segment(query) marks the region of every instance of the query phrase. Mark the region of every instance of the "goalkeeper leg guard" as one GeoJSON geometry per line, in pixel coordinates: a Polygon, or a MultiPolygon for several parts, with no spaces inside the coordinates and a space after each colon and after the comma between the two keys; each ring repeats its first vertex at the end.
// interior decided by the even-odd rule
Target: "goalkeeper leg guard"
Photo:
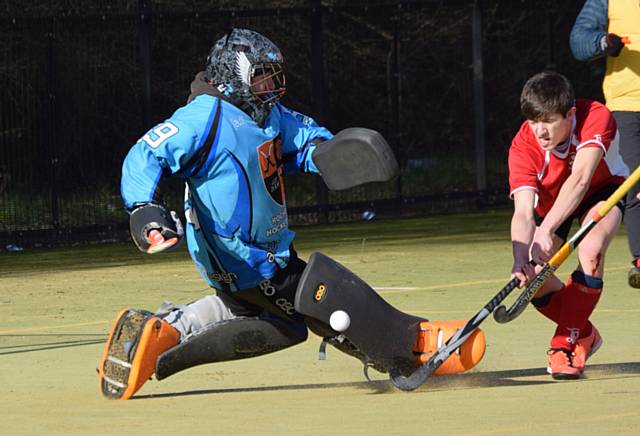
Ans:
{"type": "Polygon", "coordinates": [[[108,398],[125,400],[131,398],[153,374],[155,370],[157,357],[165,351],[177,345],[180,340],[180,333],[169,324],[150,312],[126,309],[118,314],[109,334],[99,369],[100,387],[103,394],[108,398]]]}
{"type": "Polygon", "coordinates": [[[321,253],[316,252],[312,254],[298,285],[295,303],[296,310],[303,315],[321,322],[328,327],[327,341],[346,353],[358,358],[366,364],[387,372],[396,368],[403,374],[409,374],[417,367],[417,359],[414,350],[419,323],[425,319],[410,315],[398,310],[389,304],[361,279],[342,265],[321,253]],[[338,332],[331,327],[331,315],[337,311],[343,311],[349,321],[348,326],[338,332]],[[347,339],[349,343],[344,343],[343,337],[347,339]]]}
{"type": "Polygon", "coordinates": [[[248,358],[263,355],[284,349],[302,342],[307,339],[307,330],[304,323],[285,320],[265,312],[259,317],[239,317],[211,324],[186,337],[180,344],[162,353],[154,363],[156,370],[156,379],[161,380],[178,372],[197,365],[248,358]]]}

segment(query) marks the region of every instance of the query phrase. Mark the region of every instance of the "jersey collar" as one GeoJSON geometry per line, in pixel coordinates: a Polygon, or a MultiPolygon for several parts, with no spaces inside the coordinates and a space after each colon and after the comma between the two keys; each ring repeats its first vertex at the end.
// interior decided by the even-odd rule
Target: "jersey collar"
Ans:
{"type": "Polygon", "coordinates": [[[564,159],[568,156],[571,145],[575,136],[574,132],[576,125],[576,119],[575,114],[572,119],[572,126],[570,134],[567,139],[563,144],[559,145],[550,152],[560,159],[564,159]]]}

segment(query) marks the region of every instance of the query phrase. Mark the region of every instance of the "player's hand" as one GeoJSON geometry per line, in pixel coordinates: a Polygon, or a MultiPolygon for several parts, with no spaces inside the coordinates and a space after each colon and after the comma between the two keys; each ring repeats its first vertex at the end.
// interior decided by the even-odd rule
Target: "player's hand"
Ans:
{"type": "Polygon", "coordinates": [[[516,278],[518,278],[519,281],[518,288],[520,288],[524,287],[527,283],[527,279],[525,275],[521,272],[512,272],[511,277],[511,279],[516,278]]]}
{"type": "Polygon", "coordinates": [[[535,232],[531,247],[531,258],[537,265],[542,265],[548,262],[553,254],[553,238],[551,233],[539,227],[538,227],[535,232]]]}
{"type": "Polygon", "coordinates": [[[528,284],[531,279],[535,276],[535,266],[531,262],[527,262],[523,264],[519,263],[514,263],[512,270],[511,278],[517,277],[520,281],[518,287],[521,288],[528,284]]]}
{"type": "Polygon", "coordinates": [[[151,254],[158,253],[176,247],[184,236],[184,230],[182,224],[175,211],[169,211],[164,206],[152,203],[148,203],[137,208],[132,211],[130,217],[130,230],[132,238],[136,246],[142,251],[151,254]]]}
{"type": "Polygon", "coordinates": [[[606,55],[608,56],[615,57],[619,56],[620,53],[625,44],[622,38],[617,35],[613,33],[609,33],[603,37],[601,44],[606,55]]]}
{"type": "Polygon", "coordinates": [[[147,241],[150,243],[146,250],[147,254],[153,254],[170,249],[177,245],[181,239],[177,236],[174,236],[166,239],[161,232],[161,229],[151,229],[147,234],[147,241]]]}

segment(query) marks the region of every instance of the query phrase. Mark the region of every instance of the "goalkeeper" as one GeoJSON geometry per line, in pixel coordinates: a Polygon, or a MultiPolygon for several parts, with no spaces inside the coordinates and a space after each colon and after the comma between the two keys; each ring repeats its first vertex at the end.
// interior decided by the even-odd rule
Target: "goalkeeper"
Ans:
{"type": "MultiPolygon", "coordinates": [[[[384,341],[377,342],[372,349],[359,349],[350,339],[369,345],[359,339],[387,326],[384,316],[367,331],[353,327],[340,335],[329,326],[329,320],[306,316],[296,308],[296,289],[307,264],[293,250],[294,233],[289,229],[283,175],[290,171],[319,172],[330,189],[341,189],[367,182],[387,180],[397,171],[397,164],[383,138],[376,132],[365,129],[347,129],[334,136],[307,116],[288,109],[279,102],[286,90],[282,53],[269,39],[251,30],[234,29],[216,42],[207,60],[206,70],[196,76],[187,105],[177,110],[168,120],[154,127],[133,146],[123,163],[121,194],[130,213],[130,228],[133,241],[143,252],[156,253],[175,247],[186,234],[189,252],[200,273],[214,293],[189,304],[163,308],[156,313],[140,310],[123,309],[114,320],[99,369],[101,391],[109,398],[130,399],[154,373],[159,380],[194,365],[245,358],[280,350],[305,341],[309,328],[342,351],[383,372],[402,358],[409,369],[417,367],[421,353],[439,346],[423,332],[419,341],[417,327],[421,319],[395,314],[406,321],[398,322],[408,345],[399,349],[401,356],[389,355],[384,341]],[[187,185],[185,203],[186,233],[176,215],[163,205],[158,185],[165,176],[183,178],[187,185]]],[[[473,366],[481,356],[469,360],[456,353],[440,373],[455,373],[473,366]]],[[[452,323],[438,323],[430,337],[444,339],[456,332],[452,323]]],[[[359,299],[373,294],[366,289],[350,300],[363,307],[359,299]]],[[[351,313],[354,326],[367,315],[356,311],[351,313]]],[[[484,349],[483,337],[478,334],[476,346],[484,349]]],[[[381,314],[392,313],[380,300],[381,314]]],[[[389,339],[398,344],[398,336],[389,339]]]]}

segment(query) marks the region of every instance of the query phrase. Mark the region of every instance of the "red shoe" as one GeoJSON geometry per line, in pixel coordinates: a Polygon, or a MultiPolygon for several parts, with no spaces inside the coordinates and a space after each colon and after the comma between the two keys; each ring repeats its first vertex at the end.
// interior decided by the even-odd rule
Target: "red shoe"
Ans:
{"type": "Polygon", "coordinates": [[[573,366],[577,368],[582,372],[584,370],[587,359],[596,352],[602,346],[603,342],[602,338],[595,326],[592,324],[592,331],[590,335],[584,338],[578,339],[575,347],[573,359],[573,366]]]}
{"type": "Polygon", "coordinates": [[[574,366],[573,365],[573,353],[569,350],[561,348],[551,348],[548,352],[548,363],[547,372],[551,374],[554,379],[559,380],[567,380],[580,378],[582,371],[574,366]]]}
{"type": "MultiPolygon", "coordinates": [[[[416,343],[414,347],[414,352],[418,355],[419,363],[424,363],[460,329],[464,327],[467,322],[463,320],[449,320],[445,321],[424,321],[420,323],[420,329],[416,343]]],[[[473,368],[483,358],[486,346],[484,331],[477,329],[455,352],[451,354],[435,372],[434,375],[447,375],[462,372],[473,368]]]]}
{"type": "Polygon", "coordinates": [[[180,334],[176,329],[150,312],[125,309],[118,314],[109,334],[100,366],[98,370],[99,374],[101,391],[108,398],[125,400],[131,398],[154,373],[157,358],[160,354],[178,344],[180,339],[180,334]]]}

